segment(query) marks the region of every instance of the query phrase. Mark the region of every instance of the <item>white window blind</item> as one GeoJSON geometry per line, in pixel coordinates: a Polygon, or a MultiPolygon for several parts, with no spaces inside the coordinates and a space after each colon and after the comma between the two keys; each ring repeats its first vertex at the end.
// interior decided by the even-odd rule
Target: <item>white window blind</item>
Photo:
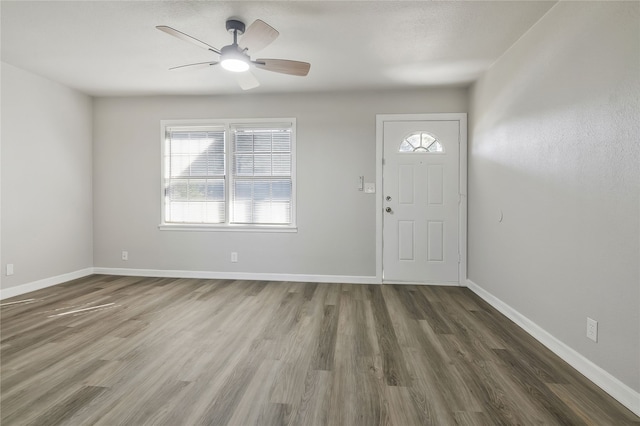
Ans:
{"type": "Polygon", "coordinates": [[[225,133],[224,128],[177,128],[167,128],[167,134],[165,152],[165,222],[172,223],[224,223],[226,210],[225,199],[225,133]]]}
{"type": "Polygon", "coordinates": [[[231,222],[238,224],[290,224],[292,219],[292,138],[291,125],[272,125],[268,127],[232,126],[233,142],[232,156],[233,172],[231,222]]]}

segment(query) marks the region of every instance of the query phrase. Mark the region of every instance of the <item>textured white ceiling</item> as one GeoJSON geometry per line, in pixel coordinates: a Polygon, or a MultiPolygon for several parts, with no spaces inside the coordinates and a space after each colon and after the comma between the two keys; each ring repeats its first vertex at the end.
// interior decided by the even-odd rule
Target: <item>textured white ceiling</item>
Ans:
{"type": "Polygon", "coordinates": [[[170,67],[215,59],[216,55],[158,31],[155,25],[169,25],[219,48],[232,42],[224,27],[228,18],[240,19],[248,25],[259,17],[280,31],[280,38],[259,53],[260,57],[301,60],[312,63],[308,77],[287,76],[262,70],[253,71],[262,84],[253,93],[400,88],[404,89],[448,85],[466,85],[475,79],[553,6],[555,2],[533,1],[464,2],[410,1],[279,1],[257,2],[235,1],[45,1],[39,2],[2,0],[0,4],[2,61],[36,73],[91,95],[103,96],[171,94],[216,94],[241,92],[231,75],[219,67],[168,71],[170,67]]]}

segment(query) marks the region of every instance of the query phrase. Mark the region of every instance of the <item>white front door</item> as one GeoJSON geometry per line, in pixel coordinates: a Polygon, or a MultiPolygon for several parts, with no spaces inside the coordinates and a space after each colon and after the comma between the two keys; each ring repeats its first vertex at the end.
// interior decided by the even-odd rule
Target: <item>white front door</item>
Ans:
{"type": "Polygon", "coordinates": [[[461,126],[459,120],[405,120],[401,121],[383,121],[382,205],[383,209],[382,254],[383,282],[395,282],[449,284],[459,283],[460,241],[460,158],[461,126]]]}

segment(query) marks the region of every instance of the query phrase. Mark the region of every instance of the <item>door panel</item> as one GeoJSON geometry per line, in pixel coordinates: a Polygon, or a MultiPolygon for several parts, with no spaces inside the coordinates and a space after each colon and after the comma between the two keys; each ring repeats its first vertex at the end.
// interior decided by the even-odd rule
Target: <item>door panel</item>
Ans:
{"type": "Polygon", "coordinates": [[[459,254],[459,204],[460,184],[459,180],[460,126],[458,121],[422,120],[418,121],[385,121],[383,127],[383,231],[383,279],[388,282],[442,283],[459,282],[458,272],[459,254]],[[438,147],[426,145],[438,142],[438,147]],[[411,147],[417,147],[413,152],[411,147]]]}
{"type": "Polygon", "coordinates": [[[398,194],[398,202],[402,204],[414,204],[414,165],[400,165],[398,168],[398,194]]]}
{"type": "Polygon", "coordinates": [[[398,246],[399,250],[398,255],[399,260],[407,260],[411,261],[415,260],[414,257],[414,221],[402,220],[398,222],[398,246]]]}
{"type": "Polygon", "coordinates": [[[443,222],[439,221],[428,221],[428,254],[427,261],[444,261],[444,226],[443,222]]]}
{"type": "Polygon", "coordinates": [[[444,190],[443,183],[443,167],[440,165],[427,165],[428,172],[427,179],[427,201],[429,205],[442,205],[443,201],[443,194],[444,190]]]}

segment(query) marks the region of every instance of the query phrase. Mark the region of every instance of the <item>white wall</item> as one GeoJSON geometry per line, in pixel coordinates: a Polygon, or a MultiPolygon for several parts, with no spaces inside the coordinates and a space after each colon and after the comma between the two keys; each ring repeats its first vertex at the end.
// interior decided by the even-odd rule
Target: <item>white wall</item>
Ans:
{"type": "Polygon", "coordinates": [[[472,89],[469,156],[468,277],[483,289],[504,302],[635,391],[640,391],[640,144],[640,2],[560,2],[508,51],[504,54],[472,89]],[[599,321],[599,341],[595,343],[585,337],[587,316],[599,321]],[[504,220],[499,222],[499,210],[503,210],[504,220]]]}
{"type": "Polygon", "coordinates": [[[443,89],[430,91],[292,94],[282,95],[249,95],[218,97],[170,97],[102,98],[95,101],[94,179],[95,267],[174,270],[371,277],[375,277],[375,196],[356,190],[358,176],[365,175],[366,182],[375,182],[375,114],[383,113],[466,112],[468,97],[465,89],[443,89]],[[160,231],[160,120],[196,118],[252,118],[257,117],[297,117],[297,212],[298,232],[285,234],[263,233],[160,231]],[[230,263],[230,251],[238,251],[239,263],[230,263]],[[121,251],[127,249],[130,261],[124,262],[120,259],[121,251]]]}
{"type": "Polygon", "coordinates": [[[92,212],[92,100],[88,96],[3,62],[1,66],[1,133],[2,147],[1,180],[2,208],[1,214],[2,290],[93,267],[92,212]],[[6,263],[14,264],[15,275],[5,276],[6,263]]]}

